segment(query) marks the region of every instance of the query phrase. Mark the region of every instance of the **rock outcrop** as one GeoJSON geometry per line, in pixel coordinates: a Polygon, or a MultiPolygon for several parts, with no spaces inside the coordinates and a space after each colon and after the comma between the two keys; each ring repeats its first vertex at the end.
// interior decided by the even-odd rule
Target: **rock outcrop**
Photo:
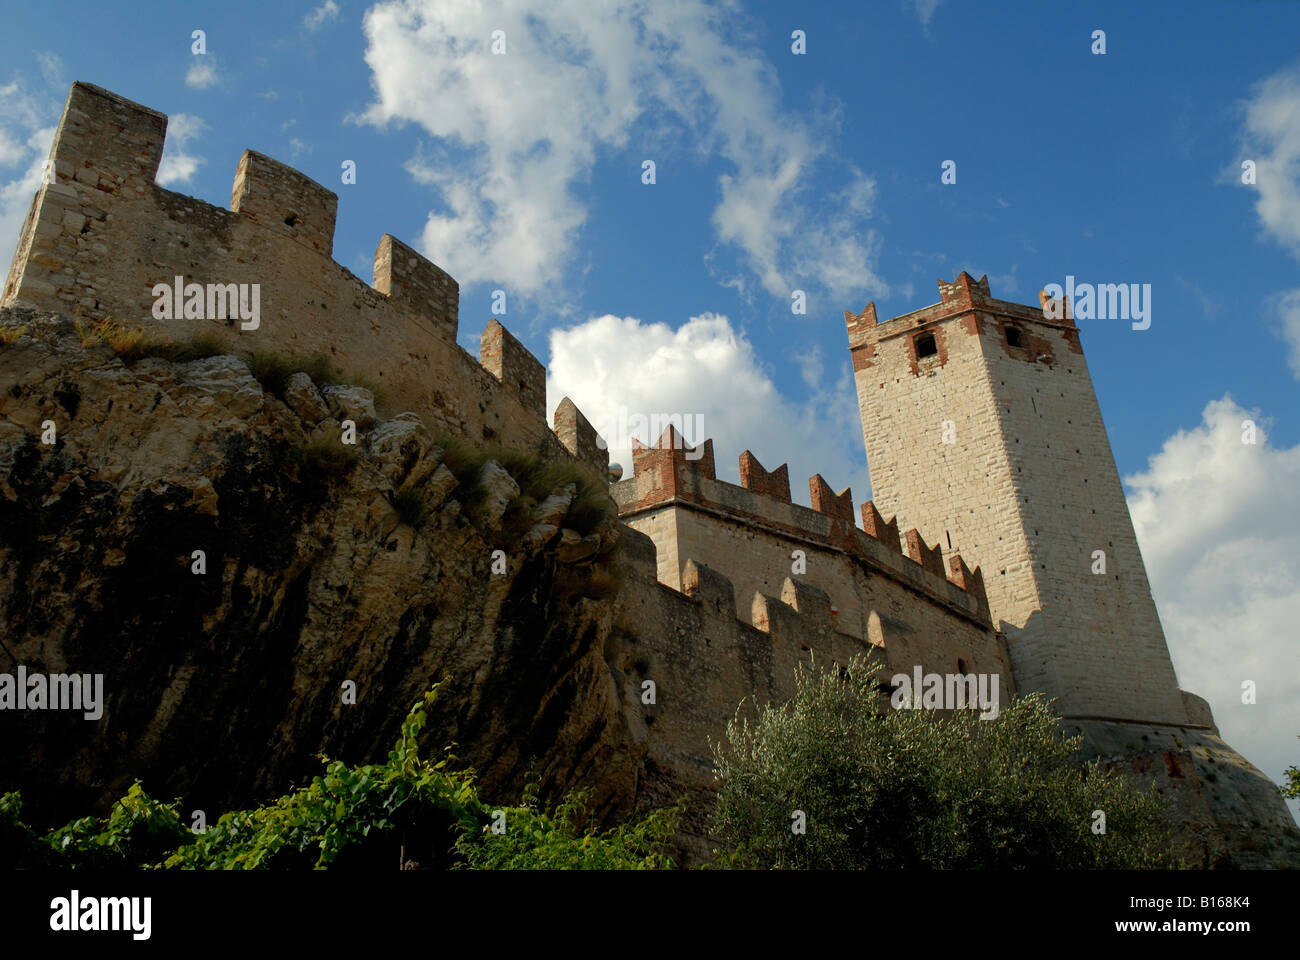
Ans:
{"type": "Polygon", "coordinates": [[[429,719],[428,742],[456,742],[459,759],[476,768],[488,796],[511,797],[531,778],[549,795],[589,785],[596,811],[626,813],[635,798],[642,747],[628,743],[621,698],[602,655],[614,613],[609,603],[584,596],[614,560],[617,529],[613,508],[593,528],[567,529],[573,482],[529,503],[505,468],[489,460],[475,482],[458,483],[434,437],[414,413],[379,419],[369,391],[317,384],[302,372],[291,376],[281,398],[267,392],[240,358],[219,355],[184,363],[146,356],[128,367],[106,344],[84,346],[73,321],[43,312],[0,310],[0,630],[4,671],[103,673],[105,704],[97,722],[63,710],[9,714],[0,743],[0,788],[23,790],[34,818],[53,823],[105,806],[139,777],[156,797],[178,796],[209,815],[275,795],[318,772],[320,752],[354,763],[382,759],[408,706],[437,679],[450,678],[429,719]],[[356,423],[356,445],[342,444],[342,423],[356,423]]]}

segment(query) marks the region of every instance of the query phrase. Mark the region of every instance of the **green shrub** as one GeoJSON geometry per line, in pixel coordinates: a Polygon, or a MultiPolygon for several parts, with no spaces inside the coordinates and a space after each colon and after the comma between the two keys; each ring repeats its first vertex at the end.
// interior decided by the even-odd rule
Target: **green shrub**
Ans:
{"type": "Polygon", "coordinates": [[[434,864],[451,846],[458,830],[476,830],[485,817],[469,774],[454,774],[447,768],[454,759],[449,752],[436,763],[419,758],[419,735],[426,721],[426,705],[435,700],[437,687],[414,705],[403,722],[401,735],[384,764],[349,767],[339,761],[328,762],[324,776],[316,776],[310,785],[256,809],[229,813],[167,859],[166,867],[215,869],[325,868],[338,864],[400,866],[410,838],[422,836],[421,850],[427,849],[434,864]]]}
{"type": "Polygon", "coordinates": [[[1083,738],[1062,736],[1060,722],[1040,694],[1014,700],[994,719],[980,720],[976,711],[955,711],[946,717],[924,710],[884,710],[874,663],[857,657],[846,670],[797,672],[797,692],[789,703],[764,709],[753,726],[738,713],[726,730],[727,745],[714,745],[719,790],[713,829],[727,847],[719,861],[729,866],[810,869],[1151,868],[1175,865],[1169,851],[1172,831],[1158,797],[1094,762],[1079,766],[1072,759],[1083,738]],[[1106,833],[1092,833],[1096,810],[1106,814],[1106,833]],[[792,831],[794,811],[804,812],[806,833],[792,831]]]}
{"type": "Polygon", "coordinates": [[[521,869],[640,869],[673,867],[667,849],[675,832],[680,807],[652,812],[644,819],[601,832],[588,821],[583,796],[568,797],[548,813],[538,807],[536,786],[527,788],[521,805],[494,807],[481,800],[471,771],[453,772],[455,760],[448,747],[437,762],[420,757],[419,738],[439,689],[437,685],[411,707],[385,763],[351,767],[326,760],[325,772],[307,786],[260,807],[226,813],[197,836],[181,820],[178,800],[168,805],[150,799],[137,782],[106,819],[82,818],[40,837],[21,821],[21,798],[15,793],[0,795],[0,860],[19,868],[72,867],[128,867],[182,869],[349,869],[419,865],[428,868],[521,869]],[[493,823],[505,825],[504,833],[493,833],[493,823]]]}
{"type": "Polygon", "coordinates": [[[622,825],[603,832],[592,826],[586,812],[587,794],[577,794],[563,800],[550,815],[538,810],[535,785],[526,789],[523,805],[493,812],[493,819],[475,834],[466,832],[457,841],[456,850],[463,858],[462,868],[508,870],[581,869],[585,870],[672,869],[676,865],[669,853],[681,811],[681,805],[650,812],[642,821],[622,825]],[[505,832],[493,833],[493,822],[501,825],[505,832]]]}
{"type": "Polygon", "coordinates": [[[40,837],[21,820],[22,800],[19,793],[11,792],[0,795],[0,865],[8,865],[15,869],[40,869],[50,866],[55,854],[46,840],[40,837]]]}
{"type": "Polygon", "coordinates": [[[61,865],[86,868],[142,867],[157,863],[171,850],[193,838],[180,820],[177,801],[167,805],[149,797],[137,781],[129,789],[127,795],[115,803],[107,820],[82,818],[52,832],[47,839],[61,865]]]}
{"type": "Polygon", "coordinates": [[[1300,767],[1292,765],[1285,770],[1283,775],[1286,782],[1284,786],[1280,788],[1283,797],[1289,799],[1300,799],[1300,767]]]}

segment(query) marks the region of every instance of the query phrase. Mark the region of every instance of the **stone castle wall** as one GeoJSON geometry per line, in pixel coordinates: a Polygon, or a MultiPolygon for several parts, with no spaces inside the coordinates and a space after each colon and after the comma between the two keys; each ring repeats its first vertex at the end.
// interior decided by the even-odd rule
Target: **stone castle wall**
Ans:
{"type": "MultiPolygon", "coordinates": [[[[391,235],[380,238],[371,286],[331,259],[337,196],[295,170],[250,150],[239,160],[229,211],[159,187],[155,181],[168,120],[164,115],[95,86],[77,82],[70,92],[52,149],[48,176],[33,201],[0,303],[54,310],[96,321],[109,318],[173,340],[209,333],[224,339],[235,354],[268,351],[329,357],[342,372],[363,377],[377,385],[389,406],[419,412],[431,426],[478,440],[558,455],[562,447],[546,423],[545,368],[495,319],[483,330],[479,362],[457,345],[459,285],[448,274],[391,235]],[[260,325],[246,330],[237,318],[155,319],[155,284],[174,284],[178,275],[188,284],[259,284],[260,325]]],[[[586,450],[582,458],[596,466],[604,451],[586,450]]],[[[564,414],[570,419],[582,416],[569,404],[564,414]]],[[[561,432],[577,438],[572,423],[561,432]]]]}
{"type": "MultiPolygon", "coordinates": [[[[618,643],[607,650],[607,661],[632,660],[635,664],[623,683],[624,713],[632,727],[632,736],[646,742],[647,777],[643,795],[654,804],[669,804],[686,794],[685,830],[694,856],[703,857],[710,846],[707,827],[715,785],[710,743],[719,742],[738,705],[752,720],[754,708],[788,699],[793,694],[796,664],[840,662],[872,647],[837,630],[830,597],[809,578],[786,576],[769,591],[742,590],[731,578],[688,556],[682,562],[680,591],[661,582],[659,562],[663,553],[651,538],[632,527],[624,527],[620,553],[628,573],[620,595],[618,643]],[[655,704],[641,703],[644,680],[655,682],[655,704]]],[[[874,647],[887,675],[922,665],[926,672],[956,672],[959,652],[966,671],[1000,673],[999,703],[1005,705],[1013,689],[1008,662],[991,628],[966,623],[966,633],[943,621],[938,609],[901,594],[901,607],[891,606],[878,618],[886,624],[882,647],[874,647]],[[910,624],[895,620],[894,615],[907,616],[910,624]]]]}
{"type": "Polygon", "coordinates": [[[959,556],[949,558],[953,580],[944,576],[941,555],[912,531],[900,539],[896,524],[885,525],[870,502],[862,506],[875,535],[854,526],[850,491],[832,494],[819,475],[811,480],[813,509],[791,503],[785,465],[769,474],[747,450],[741,457],[741,487],[717,480],[711,440],[692,451],[670,427],[655,447],[634,451],[634,475],[610,487],[625,524],[649,536],[657,546],[656,577],[664,586],[685,590],[690,564],[701,564],[727,578],[733,615],[756,626],[784,599],[791,579],[817,590],[827,608],[826,637],[801,643],[799,659],[844,663],[855,654],[876,650],[892,672],[910,673],[918,664],[925,672],[998,674],[1004,701],[1015,688],[1009,656],[991,622],[979,572],[969,570],[959,556]]]}
{"type": "Polygon", "coordinates": [[[953,284],[940,282],[941,302],[878,325],[872,304],[862,314],[846,316],[875,502],[950,554],[958,551],[981,563],[992,613],[1007,636],[1019,687],[1049,692],[1065,715],[1182,724],[1188,721],[1073,320],[1046,320],[1042,310],[990,298],[986,280],[975,281],[963,272],[953,284]],[[1092,573],[1095,550],[1105,551],[1106,574],[1092,573]],[[926,357],[922,336],[933,336],[935,351],[926,357]],[[1020,346],[1009,344],[1008,329],[1019,333],[1020,346]],[[945,424],[953,431],[951,444],[944,441],[945,424]]]}

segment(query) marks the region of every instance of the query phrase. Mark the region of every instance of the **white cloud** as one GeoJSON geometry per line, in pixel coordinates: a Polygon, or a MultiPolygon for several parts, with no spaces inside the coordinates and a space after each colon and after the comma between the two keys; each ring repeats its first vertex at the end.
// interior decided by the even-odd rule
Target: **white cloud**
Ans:
{"type": "MultiPolygon", "coordinates": [[[[610,460],[622,463],[626,476],[632,473],[630,441],[620,441],[612,427],[636,415],[680,414],[688,443],[713,438],[718,478],[738,483],[737,458],[744,449],[749,449],[769,471],[788,461],[794,501],[808,504],[807,479],[819,471],[836,490],[856,482],[855,501],[865,499],[865,457],[850,455],[857,447],[848,440],[859,430],[856,399],[847,362],[838,377],[827,378],[820,356],[814,351],[796,358],[810,391],[807,400],[796,401],[780,394],[743,333],[735,330],[726,316],[704,313],[673,329],[664,323],[645,323],[635,318],[602,315],[568,329],[551,331],[548,371],[549,413],[567,395],[610,442],[610,460]],[[702,436],[693,428],[699,416],[702,436]]],[[[637,439],[649,444],[658,438],[642,433],[637,439]]]]}
{"type": "Polygon", "coordinates": [[[55,87],[61,87],[67,85],[64,79],[65,67],[60,57],[55,53],[48,51],[42,51],[35,54],[40,69],[43,77],[47,83],[55,87]]]}
{"type": "MultiPolygon", "coordinates": [[[[576,239],[589,211],[577,188],[591,177],[598,155],[615,155],[636,143],[627,177],[628,189],[672,190],[666,174],[688,143],[700,158],[725,164],[712,221],[719,242],[737,250],[743,270],[773,296],[788,297],[792,289],[822,286],[837,299],[882,285],[874,272],[879,239],[866,225],[875,183],[860,171],[849,169],[840,199],[811,203],[810,180],[821,168],[843,162],[824,145],[833,140],[803,115],[783,111],[775,68],[756,47],[747,45],[733,5],[718,7],[687,0],[646,5],[625,0],[595,8],[584,0],[558,0],[539,9],[516,0],[489,7],[418,0],[388,0],[371,7],[363,20],[375,97],[362,119],[375,124],[414,122],[439,140],[435,151],[415,157],[407,167],[419,181],[437,188],[440,206],[429,214],[423,236],[423,250],[465,284],[489,281],[531,293],[556,282],[576,255],[576,239]],[[659,183],[644,187],[639,180],[641,159],[657,160],[659,183]],[[505,32],[506,54],[490,53],[495,30],[505,32]],[[664,143],[675,130],[682,142],[664,143]]],[[[743,287],[743,277],[725,280],[743,287]]]]}
{"type": "MultiPolygon", "coordinates": [[[[58,103],[46,93],[31,91],[23,82],[16,81],[0,86],[0,172],[0,207],[0,276],[6,274],[33,197],[39,188],[45,163],[53,140],[58,114],[58,103]]],[[[60,67],[54,55],[37,55],[44,72],[60,67]]]]}
{"type": "Polygon", "coordinates": [[[201,165],[205,162],[203,158],[187,153],[185,148],[189,142],[198,137],[205,128],[205,124],[199,117],[179,112],[169,117],[164,149],[156,179],[159,185],[167,187],[177,184],[188,183],[201,165]]]}
{"type": "Polygon", "coordinates": [[[1207,404],[1198,427],[1173,434],[1150,460],[1146,471],[1124,479],[1130,490],[1128,502],[1181,687],[1207,697],[1225,739],[1276,781],[1297,758],[1300,729],[1300,672],[1297,668],[1297,615],[1300,611],[1300,554],[1294,545],[1300,508],[1300,445],[1286,449],[1270,446],[1259,411],[1246,411],[1227,396],[1207,404]],[[1256,705],[1241,704],[1241,683],[1252,679],[1259,689],[1256,705]],[[1242,421],[1252,418],[1258,427],[1255,445],[1242,443],[1242,421]]]}
{"type": "Polygon", "coordinates": [[[40,186],[44,168],[56,130],[56,126],[49,126],[31,132],[22,144],[23,157],[28,158],[28,165],[14,178],[0,184],[0,272],[6,275],[18,242],[18,238],[32,201],[40,186]]]}
{"type": "Polygon", "coordinates": [[[194,62],[187,71],[185,79],[186,85],[194,89],[205,90],[215,85],[219,81],[215,62],[210,54],[203,54],[194,56],[194,62]]]}
{"type": "Polygon", "coordinates": [[[935,12],[944,0],[912,0],[915,11],[921,22],[924,27],[928,28],[935,12]]]}
{"type": "Polygon", "coordinates": [[[1253,97],[1246,102],[1244,131],[1245,151],[1242,159],[1254,160],[1256,166],[1254,190],[1257,194],[1256,210],[1266,231],[1290,250],[1293,255],[1300,257],[1300,63],[1271,75],[1256,86],[1253,97]]]}
{"type": "Polygon", "coordinates": [[[303,27],[309,31],[318,30],[325,22],[335,20],[339,17],[340,7],[332,0],[327,0],[322,5],[316,8],[303,18],[303,27]]]}

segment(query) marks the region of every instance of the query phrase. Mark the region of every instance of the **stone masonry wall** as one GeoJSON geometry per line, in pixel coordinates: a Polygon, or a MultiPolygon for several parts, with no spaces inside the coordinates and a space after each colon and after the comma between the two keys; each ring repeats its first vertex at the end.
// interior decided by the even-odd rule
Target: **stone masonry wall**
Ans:
{"type": "Polygon", "coordinates": [[[875,502],[950,554],[958,551],[982,564],[992,614],[1006,634],[1020,689],[1049,692],[1065,715],[1182,724],[1187,716],[1151,594],[1121,487],[1073,320],[1046,321],[1042,310],[990,298],[986,280],[975,281],[963,272],[953,284],[940,283],[941,303],[878,325],[871,304],[860,316],[846,315],[875,502]],[[1093,550],[1106,552],[1106,574],[1092,574],[1093,550]],[[918,341],[926,334],[934,336],[936,350],[927,358],[918,341]],[[1020,333],[1020,347],[1008,344],[1008,327],[1020,333]],[[942,442],[946,420],[955,432],[952,443],[942,442]]]}
{"type": "Polygon", "coordinates": [[[337,196],[300,173],[258,153],[246,150],[237,167],[230,211],[161,188],[154,183],[166,130],[166,116],[90,84],[72,86],[52,149],[49,176],[34,199],[0,302],[49,309],[97,321],[108,317],[159,336],[180,339],[206,332],[226,340],[232,352],[275,351],[329,357],[341,371],[372,380],[392,407],[419,412],[431,426],[481,440],[553,454],[563,449],[545,420],[544,367],[495,320],[484,331],[480,364],[457,345],[458,285],[448,274],[395,238],[385,234],[376,250],[373,286],[364,282],[331,259],[337,196]],[[178,275],[188,284],[260,284],[260,324],[252,330],[233,318],[154,319],[154,284],[174,284],[178,275]]]}
{"type": "MultiPolygon", "coordinates": [[[[646,779],[639,794],[654,804],[668,804],[686,796],[685,829],[693,859],[702,859],[711,845],[708,829],[714,786],[711,742],[722,741],[726,725],[743,702],[742,713],[792,696],[796,665],[815,651],[817,662],[842,661],[858,647],[832,626],[831,600],[806,578],[786,576],[767,593],[742,590],[712,567],[689,557],[683,563],[680,592],[660,582],[655,542],[632,528],[625,527],[619,551],[628,574],[620,595],[620,627],[611,640],[606,661],[633,664],[623,678],[624,713],[634,738],[646,741],[646,779]],[[655,683],[655,704],[641,702],[642,684],[648,679],[655,683]]],[[[889,623],[883,658],[889,671],[909,672],[916,663],[933,672],[956,671],[957,659],[945,660],[909,643],[900,626],[889,623]]],[[[999,660],[991,630],[964,655],[969,671],[1001,672],[1000,703],[1006,704],[1011,688],[1005,653],[999,660]]],[[[902,610],[920,631],[935,608],[914,600],[902,610]]]]}
{"type": "Polygon", "coordinates": [[[919,664],[925,672],[998,674],[1004,699],[1014,688],[1010,659],[991,624],[978,573],[969,571],[959,557],[950,558],[966,587],[942,576],[941,557],[916,537],[906,556],[895,527],[884,524],[869,503],[863,512],[893,534],[893,541],[879,540],[853,525],[850,492],[828,495],[819,476],[812,479],[813,501],[823,509],[810,509],[789,503],[788,482],[772,484],[770,477],[784,476],[785,466],[768,474],[747,450],[742,456],[742,478],[759,489],[749,489],[715,480],[711,443],[694,460],[671,429],[654,448],[634,451],[635,475],[611,487],[625,524],[649,536],[657,546],[656,576],[663,585],[684,590],[689,563],[703,564],[725,576],[733,586],[730,596],[736,618],[759,625],[765,612],[781,602],[797,603],[783,592],[792,578],[826,597],[827,635],[819,651],[814,640],[800,643],[798,658],[844,663],[854,654],[877,648],[892,671],[909,673],[919,664]]]}

